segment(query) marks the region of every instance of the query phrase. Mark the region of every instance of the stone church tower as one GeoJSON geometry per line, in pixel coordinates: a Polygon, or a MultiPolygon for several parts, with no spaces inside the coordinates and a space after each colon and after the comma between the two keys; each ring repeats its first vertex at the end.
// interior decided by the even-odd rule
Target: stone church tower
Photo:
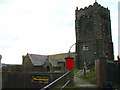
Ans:
{"type": "Polygon", "coordinates": [[[89,6],[90,7],[81,8],[79,11],[77,6],[75,13],[75,22],[76,40],[76,68],[84,67],[82,66],[85,64],[89,64],[90,67],[95,64],[95,60],[99,58],[105,58],[109,60],[114,60],[113,49],[113,45],[111,33],[111,25],[110,14],[110,10],[107,9],[109,8],[105,8],[96,2],[94,4],[89,6]]]}

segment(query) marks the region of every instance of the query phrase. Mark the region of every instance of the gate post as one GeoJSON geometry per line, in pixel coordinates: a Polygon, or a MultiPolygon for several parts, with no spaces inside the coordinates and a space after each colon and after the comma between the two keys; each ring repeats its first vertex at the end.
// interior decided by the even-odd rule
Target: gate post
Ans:
{"type": "Polygon", "coordinates": [[[107,60],[103,58],[101,59],[99,59],[95,60],[95,66],[96,64],[95,70],[96,68],[95,72],[96,70],[96,83],[100,86],[104,85],[105,83],[106,81],[107,83],[107,60]]]}
{"type": "Polygon", "coordinates": [[[69,74],[70,81],[70,85],[73,86],[74,86],[74,77],[73,70],[70,70],[70,76],[69,74]]]}
{"type": "Polygon", "coordinates": [[[0,90],[2,90],[2,66],[1,62],[2,56],[0,54],[0,90]]]}
{"type": "MultiPolygon", "coordinates": [[[[118,57],[118,64],[119,72],[118,72],[120,77],[120,61],[119,55],[118,57]]],[[[120,78],[119,76],[119,85],[120,83],[120,78]]]]}
{"type": "Polygon", "coordinates": [[[74,68],[74,58],[69,56],[69,57],[64,58],[66,59],[66,70],[70,71],[70,74],[67,76],[69,76],[70,84],[72,87],[74,84],[74,76],[73,72],[74,68]]]}

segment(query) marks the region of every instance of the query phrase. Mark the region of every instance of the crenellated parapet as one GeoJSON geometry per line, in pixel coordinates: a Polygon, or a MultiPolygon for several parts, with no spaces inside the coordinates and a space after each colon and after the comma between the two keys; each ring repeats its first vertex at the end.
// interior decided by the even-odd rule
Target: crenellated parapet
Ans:
{"type": "Polygon", "coordinates": [[[78,7],[76,7],[75,14],[76,19],[77,19],[84,15],[88,15],[89,16],[93,13],[97,13],[102,15],[104,13],[108,13],[108,17],[110,13],[110,9],[109,11],[108,7],[106,8],[102,6],[96,2],[92,5],[90,5],[87,7],[78,9],[78,7]]]}

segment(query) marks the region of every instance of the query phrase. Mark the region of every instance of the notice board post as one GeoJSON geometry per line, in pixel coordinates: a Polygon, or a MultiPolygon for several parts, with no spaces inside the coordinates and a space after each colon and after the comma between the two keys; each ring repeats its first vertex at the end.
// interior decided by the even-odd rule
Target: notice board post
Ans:
{"type": "Polygon", "coordinates": [[[70,85],[74,85],[74,76],[73,72],[74,66],[74,58],[72,57],[67,57],[65,58],[66,62],[66,70],[69,71],[70,71],[70,85]]]}

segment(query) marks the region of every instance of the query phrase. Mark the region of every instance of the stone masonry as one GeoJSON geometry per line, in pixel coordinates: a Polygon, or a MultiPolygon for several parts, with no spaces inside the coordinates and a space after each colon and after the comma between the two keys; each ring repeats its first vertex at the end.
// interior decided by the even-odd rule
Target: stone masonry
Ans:
{"type": "Polygon", "coordinates": [[[84,63],[85,60],[86,64],[91,63],[89,66],[91,67],[92,66],[95,64],[95,60],[101,58],[107,58],[109,60],[114,60],[113,51],[113,45],[111,33],[111,25],[110,14],[110,10],[107,9],[109,8],[105,8],[96,2],[92,5],[89,5],[89,7],[81,8],[79,11],[77,6],[75,13],[75,22],[76,40],[76,68],[78,68],[83,67],[84,63]],[[88,50],[84,51],[83,50],[83,46],[86,46],[88,50]]]}

